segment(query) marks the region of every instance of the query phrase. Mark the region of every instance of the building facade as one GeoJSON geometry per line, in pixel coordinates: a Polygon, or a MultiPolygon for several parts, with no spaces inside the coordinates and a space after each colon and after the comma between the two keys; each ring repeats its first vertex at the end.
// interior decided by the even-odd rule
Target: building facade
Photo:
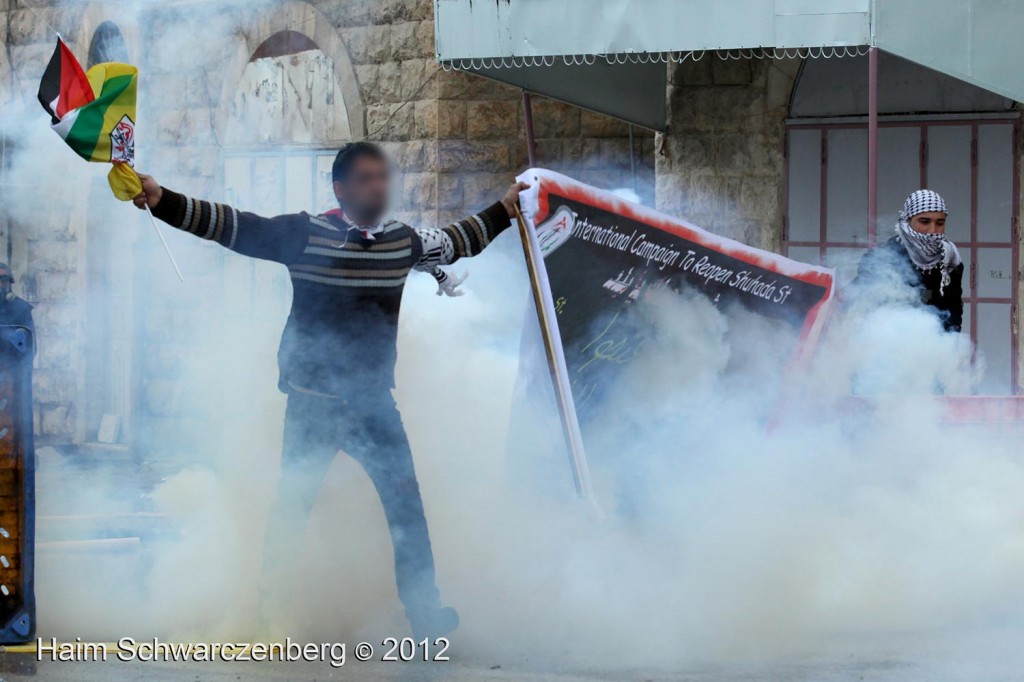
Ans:
{"type": "MultiPolygon", "coordinates": [[[[201,453],[219,445],[201,427],[209,410],[244,403],[252,388],[244,367],[235,368],[238,381],[197,394],[183,387],[203,385],[203,368],[185,360],[198,348],[215,343],[247,343],[287,305],[287,275],[174,233],[167,236],[185,271],[185,283],[178,283],[159,245],[127,209],[114,211],[101,179],[61,183],[60,173],[51,175],[44,200],[14,211],[33,184],[27,173],[44,167],[25,160],[25,120],[58,31],[84,61],[126,60],[141,67],[138,166],[173,188],[270,214],[330,207],[329,172],[334,150],[350,139],[371,139],[386,145],[401,172],[396,217],[416,225],[443,224],[491,202],[528,163],[521,92],[479,77],[440,68],[435,60],[432,0],[354,0],[215,3],[181,0],[152,5],[123,1],[65,2],[0,0],[0,121],[3,125],[0,239],[26,297],[36,305],[41,347],[36,372],[37,430],[42,443],[95,444],[105,419],[118,422],[117,441],[157,458],[169,445],[201,453]],[[196,434],[195,442],[181,442],[182,434],[196,434]]],[[[660,135],[554,101],[534,98],[538,164],[600,187],[633,189],[645,203],[755,246],[841,266],[867,245],[860,233],[832,235],[856,221],[860,206],[837,190],[859,181],[859,151],[843,157],[836,151],[858,143],[858,103],[827,109],[829,72],[811,77],[809,61],[708,57],[666,67],[669,128],[660,135]],[[832,202],[808,204],[801,197],[828,197],[832,202]]],[[[1019,146],[1016,105],[970,92],[957,100],[949,83],[904,73],[905,85],[930,89],[925,104],[891,110],[926,143],[915,156],[947,144],[953,169],[941,178],[972,217],[968,236],[972,271],[972,328],[1009,378],[992,391],[1016,391],[1017,339],[1019,146]],[[949,94],[935,105],[933,91],[949,94]]],[[[898,191],[941,177],[918,162],[898,191]]],[[[827,68],[857,69],[853,60],[828,60],[827,68]]],[[[273,354],[273,337],[255,352],[273,354]]],[[[905,130],[890,145],[909,144],[905,130]]]]}

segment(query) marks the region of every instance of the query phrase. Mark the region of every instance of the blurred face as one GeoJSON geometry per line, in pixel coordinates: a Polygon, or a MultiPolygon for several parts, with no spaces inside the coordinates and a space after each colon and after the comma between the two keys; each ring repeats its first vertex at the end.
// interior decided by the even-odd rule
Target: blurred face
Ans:
{"type": "Polygon", "coordinates": [[[11,278],[9,273],[0,273],[0,297],[4,296],[10,292],[12,287],[11,278]]]}
{"type": "Polygon", "coordinates": [[[947,214],[939,212],[927,212],[916,215],[910,221],[911,228],[916,231],[923,234],[945,234],[946,228],[947,214]]]}
{"type": "Polygon", "coordinates": [[[391,169],[388,161],[360,155],[354,162],[345,180],[334,184],[335,196],[350,219],[361,225],[373,225],[379,222],[387,212],[390,193],[391,169]]]}

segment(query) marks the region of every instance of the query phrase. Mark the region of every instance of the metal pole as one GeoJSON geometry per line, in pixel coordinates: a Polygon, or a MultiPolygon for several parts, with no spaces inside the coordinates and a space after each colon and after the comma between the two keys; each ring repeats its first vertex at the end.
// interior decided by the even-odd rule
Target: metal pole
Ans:
{"type": "Polygon", "coordinates": [[[868,242],[871,247],[875,246],[877,239],[878,183],[878,48],[870,47],[869,54],[868,138],[868,242]]]}
{"type": "Polygon", "coordinates": [[[634,194],[637,194],[636,158],[635,147],[635,137],[633,124],[629,124],[629,138],[630,152],[631,174],[632,187],[634,194]]]}
{"type": "Polygon", "coordinates": [[[531,94],[524,89],[523,96],[524,120],[525,124],[529,165],[531,168],[536,167],[536,140],[535,142],[531,94]]]}

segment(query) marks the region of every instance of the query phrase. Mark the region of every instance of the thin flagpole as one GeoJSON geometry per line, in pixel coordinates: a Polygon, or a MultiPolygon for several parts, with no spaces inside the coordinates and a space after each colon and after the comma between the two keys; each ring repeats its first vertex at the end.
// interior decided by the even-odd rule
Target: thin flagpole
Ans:
{"type": "Polygon", "coordinates": [[[162,233],[148,204],[149,203],[144,203],[145,209],[148,214],[154,229],[159,238],[168,257],[180,281],[184,283],[184,278],[180,269],[162,233]]]}
{"type": "Polygon", "coordinates": [[[516,214],[528,272],[553,383],[557,405],[561,419],[563,432],[572,470],[573,478],[578,496],[588,502],[598,515],[602,515],[594,496],[585,452],[576,415],[572,392],[563,357],[558,356],[557,345],[561,343],[553,329],[553,323],[544,299],[543,288],[538,261],[542,256],[536,248],[536,243],[518,206],[516,214]]]}

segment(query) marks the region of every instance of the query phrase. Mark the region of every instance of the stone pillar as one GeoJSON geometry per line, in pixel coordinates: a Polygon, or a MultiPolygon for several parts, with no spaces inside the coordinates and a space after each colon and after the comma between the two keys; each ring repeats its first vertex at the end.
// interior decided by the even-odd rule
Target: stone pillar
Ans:
{"type": "Polygon", "coordinates": [[[702,60],[669,65],[669,130],[659,141],[656,187],[658,209],[689,220],[706,229],[760,248],[778,251],[782,242],[785,121],[794,80],[799,66],[799,60],[724,60],[709,52],[702,60]]]}

